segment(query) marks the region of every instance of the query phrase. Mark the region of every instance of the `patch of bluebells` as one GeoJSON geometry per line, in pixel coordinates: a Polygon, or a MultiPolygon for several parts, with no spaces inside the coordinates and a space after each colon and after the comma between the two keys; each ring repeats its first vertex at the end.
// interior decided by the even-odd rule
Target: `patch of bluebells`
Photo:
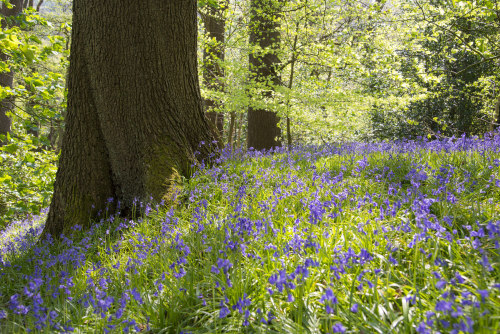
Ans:
{"type": "Polygon", "coordinates": [[[411,325],[417,333],[460,332],[470,333],[478,328],[478,315],[492,324],[496,320],[489,316],[499,311],[492,301],[499,297],[498,262],[500,223],[498,216],[485,218],[475,214],[464,222],[455,209],[464,202],[463,196],[473,193],[486,203],[500,195],[500,134],[491,134],[482,139],[461,137],[435,141],[408,141],[376,143],[350,143],[275,149],[268,152],[232,150],[223,150],[215,165],[200,164],[193,175],[195,185],[185,195],[189,208],[180,213],[173,209],[163,214],[159,206],[138,202],[146,215],[135,220],[123,219],[106,211],[94,226],[82,236],[81,227],[75,226],[71,235],[61,236],[56,249],[54,239],[37,240],[43,228],[43,216],[15,222],[0,232],[0,280],[16,282],[8,287],[0,286],[0,332],[15,323],[26,323],[38,330],[48,329],[61,332],[84,331],[86,326],[60,306],[70,303],[89,315],[89,326],[99,326],[105,333],[139,331],[150,326],[148,316],[159,320],[160,308],[172,302],[173,295],[193,301],[190,307],[214,313],[220,324],[272,327],[279,332],[283,308],[291,309],[306,299],[322,305],[318,314],[323,332],[346,333],[346,324],[356,331],[356,321],[349,321],[353,316],[361,322],[374,302],[363,296],[366,289],[379,293],[395,306],[405,299],[415,316],[411,325]],[[397,290],[391,297],[385,282],[412,265],[416,256],[420,265],[431,268],[416,286],[404,281],[408,296],[397,290]],[[483,177],[479,178],[449,159],[434,167],[420,157],[434,153],[441,156],[459,154],[466,160],[482,155],[488,159],[483,177]],[[469,269],[451,262],[436,246],[466,248],[468,254],[477,260],[469,269]],[[371,156],[382,156],[396,165],[390,168],[371,156]],[[157,233],[144,233],[144,227],[150,225],[157,233]],[[153,312],[142,317],[137,310],[153,312]],[[431,294],[421,299],[423,288],[431,294]],[[191,288],[193,277],[201,281],[191,288]],[[329,166],[329,159],[341,162],[329,166]],[[259,268],[257,275],[248,267],[259,268]],[[253,298],[260,291],[267,292],[253,298]]]}
{"type": "Polygon", "coordinates": [[[320,300],[325,306],[325,310],[327,314],[333,314],[334,312],[334,308],[339,302],[337,298],[334,294],[331,288],[327,288],[322,296],[320,300]]]}

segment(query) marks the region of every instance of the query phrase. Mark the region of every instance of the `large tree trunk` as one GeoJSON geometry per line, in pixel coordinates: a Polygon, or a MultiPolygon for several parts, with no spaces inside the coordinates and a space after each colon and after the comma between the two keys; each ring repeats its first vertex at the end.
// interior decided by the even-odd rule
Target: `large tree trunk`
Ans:
{"type": "MultiPolygon", "coordinates": [[[[216,5],[210,4],[206,4],[202,17],[207,35],[209,39],[208,43],[203,48],[203,81],[207,88],[220,92],[224,92],[224,82],[223,84],[224,71],[220,63],[224,60],[225,50],[224,46],[225,40],[225,21],[224,12],[227,7],[227,0],[224,0],[216,5]]],[[[223,136],[224,122],[224,114],[216,109],[220,107],[220,102],[212,99],[205,99],[205,108],[209,119],[215,126],[218,129],[221,140],[223,136]]]]}
{"type": "MultiPolygon", "coordinates": [[[[251,0],[250,34],[249,43],[253,50],[256,46],[258,50],[251,53],[249,57],[251,79],[258,83],[263,84],[267,90],[264,94],[267,98],[273,95],[273,85],[280,85],[280,79],[278,73],[278,68],[280,61],[276,54],[280,41],[279,24],[276,19],[279,13],[280,5],[281,1],[271,0],[251,0]]],[[[279,117],[273,112],[261,109],[257,109],[250,107],[248,111],[248,131],[247,144],[248,148],[252,147],[256,149],[268,149],[281,145],[280,139],[281,133],[279,126],[279,117]]],[[[257,100],[260,97],[252,97],[257,100]]]]}
{"type": "Polygon", "coordinates": [[[120,201],[122,210],[133,210],[135,200],[142,201],[152,198],[158,201],[166,196],[176,175],[189,176],[192,163],[210,155],[214,135],[204,115],[199,88],[196,59],[197,23],[197,4],[196,0],[170,1],[73,0],[73,25],[68,88],[68,111],[59,167],[56,178],[53,197],[44,232],[57,236],[74,224],[89,225],[92,218],[105,207],[108,197],[120,201]],[[199,147],[200,141],[206,144],[199,147]]]}
{"type": "MultiPolygon", "coordinates": [[[[15,101],[13,97],[8,97],[0,101],[0,135],[4,135],[8,134],[11,130],[11,120],[6,114],[13,109],[15,101]]],[[[11,17],[19,15],[22,11],[23,7],[23,0],[10,0],[9,2],[15,7],[9,8],[4,4],[0,4],[0,13],[6,17],[11,17]]],[[[0,86],[8,88],[13,88],[13,83],[14,73],[12,70],[9,72],[0,72],[0,86]]],[[[0,51],[0,61],[4,62],[8,60],[8,55],[0,51]]],[[[2,20],[1,25],[2,29],[7,27],[8,23],[6,20],[2,20]]],[[[2,141],[0,139],[0,145],[2,145],[2,141]]]]}

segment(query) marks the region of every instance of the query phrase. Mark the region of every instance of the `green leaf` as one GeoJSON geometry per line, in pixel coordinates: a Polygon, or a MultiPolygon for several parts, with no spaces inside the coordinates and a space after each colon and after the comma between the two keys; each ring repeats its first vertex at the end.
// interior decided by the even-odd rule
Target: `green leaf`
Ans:
{"type": "Polygon", "coordinates": [[[35,162],[35,158],[30,154],[29,154],[25,156],[24,161],[28,163],[33,163],[35,162]]]}
{"type": "Polygon", "coordinates": [[[14,154],[19,148],[20,147],[16,144],[8,144],[10,145],[6,145],[0,148],[0,150],[5,151],[9,153],[14,154]]]}
{"type": "Polygon", "coordinates": [[[35,35],[31,35],[29,38],[31,42],[32,41],[35,42],[39,44],[42,44],[41,40],[35,35]]]}
{"type": "Polygon", "coordinates": [[[34,60],[35,56],[35,54],[33,50],[27,45],[20,45],[19,48],[25,57],[28,61],[28,62],[32,62],[34,60]]]}

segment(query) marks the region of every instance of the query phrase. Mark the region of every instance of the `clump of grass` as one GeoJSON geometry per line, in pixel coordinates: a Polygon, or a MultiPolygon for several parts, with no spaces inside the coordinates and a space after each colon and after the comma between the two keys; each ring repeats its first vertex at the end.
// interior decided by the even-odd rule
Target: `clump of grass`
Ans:
{"type": "Polygon", "coordinates": [[[359,332],[372,333],[497,332],[500,328],[500,270],[499,266],[500,218],[500,139],[499,135],[481,139],[463,139],[449,141],[360,144],[296,148],[291,151],[236,153],[225,152],[219,165],[197,170],[193,178],[184,184],[178,207],[165,210],[162,205],[144,205],[145,216],[132,220],[121,220],[118,214],[104,215],[91,231],[81,231],[75,226],[72,236],[63,236],[62,242],[35,242],[43,224],[29,220],[12,225],[0,235],[0,332],[66,332],[237,333],[330,333],[359,332]]]}

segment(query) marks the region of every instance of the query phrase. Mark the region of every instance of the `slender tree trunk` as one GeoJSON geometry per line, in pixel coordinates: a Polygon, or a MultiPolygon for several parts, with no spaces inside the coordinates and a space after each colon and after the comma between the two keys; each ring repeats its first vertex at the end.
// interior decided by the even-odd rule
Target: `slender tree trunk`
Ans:
{"type": "MultiPolygon", "coordinates": [[[[274,0],[251,0],[250,35],[249,41],[251,48],[257,50],[251,53],[249,57],[251,79],[265,87],[267,91],[264,94],[265,97],[271,97],[273,93],[273,86],[280,84],[280,79],[277,71],[280,61],[276,53],[280,43],[279,23],[276,19],[282,2],[274,0]]],[[[247,148],[252,147],[256,149],[269,149],[281,145],[280,137],[281,133],[279,126],[279,118],[274,112],[262,109],[257,109],[250,107],[248,111],[248,127],[247,148]]],[[[260,97],[252,97],[257,100],[260,97]]]]}
{"type": "MultiPolygon", "coordinates": [[[[15,100],[13,97],[8,97],[0,101],[0,135],[5,135],[11,132],[11,120],[6,114],[13,109],[15,100]]],[[[0,4],[0,13],[6,17],[13,17],[18,15],[22,12],[23,6],[23,0],[11,0],[9,2],[15,7],[11,8],[7,8],[5,4],[0,4]]],[[[12,88],[13,86],[14,73],[11,68],[10,72],[4,72],[0,73],[0,86],[7,88],[12,88]]],[[[0,60],[4,62],[8,60],[8,55],[0,51],[0,60]]],[[[7,27],[9,23],[5,20],[1,20],[1,25],[2,29],[7,27]]],[[[0,145],[2,145],[2,141],[0,139],[0,145]]]]}
{"type": "Polygon", "coordinates": [[[36,7],[36,11],[39,12],[40,12],[41,7],[44,2],[44,0],[40,0],[37,5],[36,7]]]}
{"type": "Polygon", "coordinates": [[[59,167],[54,188],[54,192],[44,232],[57,236],[76,223],[85,226],[105,207],[108,197],[120,201],[122,210],[129,211],[134,210],[134,202],[152,199],[159,201],[165,198],[180,175],[189,176],[192,164],[210,155],[215,134],[204,116],[197,71],[197,4],[195,0],[169,1],[73,0],[73,24],[68,87],[68,111],[59,167]]]}
{"type": "MultiPolygon", "coordinates": [[[[11,111],[14,105],[14,97],[7,97],[0,101],[0,135],[7,135],[11,130],[11,119],[7,115],[8,112],[11,111]]],[[[0,86],[9,88],[13,88],[13,77],[14,73],[12,71],[5,73],[6,72],[0,73],[0,86]]],[[[7,61],[9,57],[5,54],[0,52],[0,61],[7,61]]],[[[0,146],[5,143],[0,138],[0,146]]]]}
{"type": "Polygon", "coordinates": [[[493,130],[498,129],[500,126],[500,95],[497,100],[496,106],[495,109],[495,124],[493,124],[493,130]]]}
{"type": "Polygon", "coordinates": [[[241,113],[240,112],[239,119],[236,125],[236,135],[235,146],[237,147],[241,147],[241,143],[242,139],[241,140],[243,129],[243,119],[244,115],[241,113]]]}
{"type": "Polygon", "coordinates": [[[235,119],[236,117],[235,112],[231,112],[230,117],[229,129],[228,134],[228,144],[232,149],[233,145],[235,128],[235,119]]]}
{"type": "MultiPolygon", "coordinates": [[[[203,79],[204,83],[209,89],[221,92],[225,91],[223,80],[225,74],[220,62],[224,61],[225,51],[224,45],[225,41],[225,20],[224,13],[227,7],[227,0],[225,0],[215,5],[206,4],[202,17],[207,35],[209,39],[208,43],[203,47],[203,79]]],[[[224,117],[223,113],[214,109],[220,108],[221,102],[211,99],[205,99],[205,109],[209,119],[217,128],[222,140],[224,125],[224,117]]]]}
{"type": "MultiPolygon", "coordinates": [[[[297,21],[295,34],[293,43],[292,48],[292,57],[290,63],[290,75],[287,89],[288,88],[290,92],[291,91],[294,81],[295,66],[297,57],[297,50],[298,36],[300,24],[297,21]]],[[[287,99],[287,115],[286,119],[287,135],[287,144],[289,151],[292,145],[291,122],[289,114],[290,114],[290,96],[287,99]]]]}

